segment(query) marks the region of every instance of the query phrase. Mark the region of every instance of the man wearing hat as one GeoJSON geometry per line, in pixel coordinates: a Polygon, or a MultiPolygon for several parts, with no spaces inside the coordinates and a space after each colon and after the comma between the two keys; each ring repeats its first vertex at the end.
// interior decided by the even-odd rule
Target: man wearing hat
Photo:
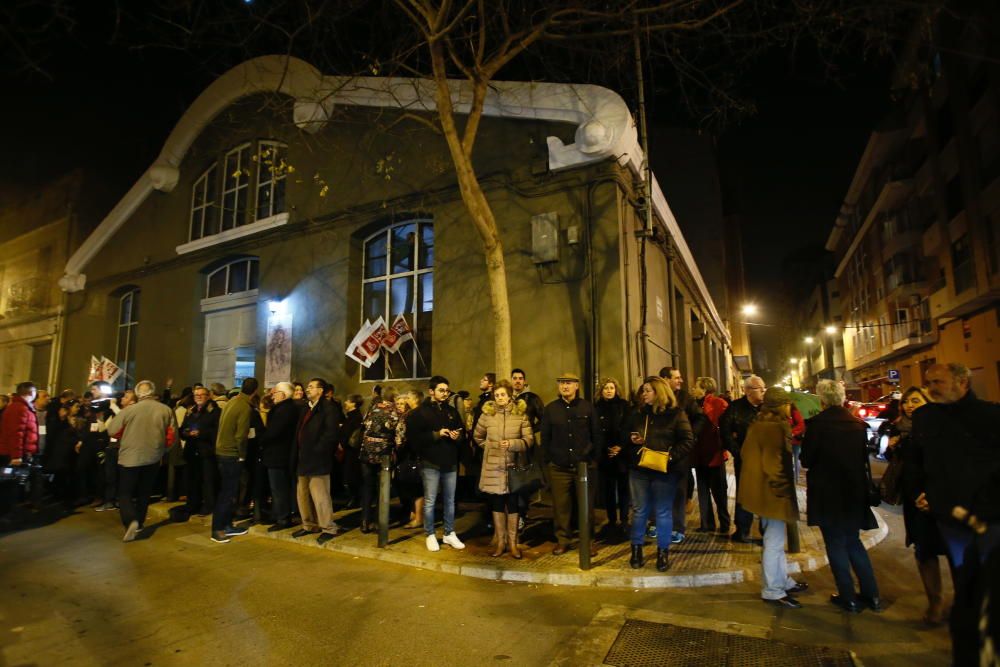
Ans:
{"type": "Polygon", "coordinates": [[[786,539],[786,525],[799,519],[792,461],[790,414],[791,395],[781,387],[772,387],[766,390],[757,418],[749,425],[741,450],[742,463],[736,500],[748,511],[759,515],[763,537],[762,572],[762,599],[766,602],[787,608],[800,608],[801,604],[792,596],[807,589],[807,584],[794,581],[788,574],[785,551],[786,539]]]}
{"type": "MultiPolygon", "coordinates": [[[[579,462],[587,462],[590,479],[596,479],[597,459],[604,447],[603,435],[592,404],[579,397],[580,378],[576,373],[566,372],[557,377],[559,398],[547,405],[542,413],[541,426],[541,445],[547,462],[553,506],[555,535],[558,543],[553,551],[553,555],[561,555],[569,549],[572,537],[571,518],[574,496],[576,492],[576,467],[579,462]]],[[[597,483],[588,484],[588,508],[591,530],[594,526],[593,513],[597,488],[597,483]]],[[[591,555],[596,556],[596,546],[591,541],[591,555]]]]}

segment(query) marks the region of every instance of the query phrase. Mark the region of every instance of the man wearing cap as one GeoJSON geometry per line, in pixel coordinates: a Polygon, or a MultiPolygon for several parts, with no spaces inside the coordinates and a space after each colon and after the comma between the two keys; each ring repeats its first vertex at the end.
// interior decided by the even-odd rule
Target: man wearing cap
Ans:
{"type": "Polygon", "coordinates": [[[781,387],[770,387],[764,394],[762,403],[756,419],[749,425],[741,450],[743,461],[736,498],[747,511],[759,515],[763,537],[761,596],[765,602],[791,609],[800,608],[801,604],[792,595],[808,589],[807,583],[798,583],[789,576],[785,551],[786,541],[786,524],[799,520],[799,515],[792,460],[790,415],[791,395],[781,387]]]}
{"type": "MultiPolygon", "coordinates": [[[[576,467],[579,462],[586,462],[590,478],[596,478],[597,458],[604,446],[602,432],[592,404],[579,397],[580,378],[576,373],[566,372],[557,377],[559,398],[547,405],[543,411],[541,423],[541,444],[547,461],[553,505],[555,534],[558,544],[553,550],[553,555],[561,555],[569,549],[572,536],[571,519],[574,495],[576,491],[576,467]]],[[[593,512],[597,488],[597,484],[588,484],[588,509],[591,531],[594,525],[593,512]]],[[[596,555],[596,546],[591,541],[591,556],[596,555]]]]}

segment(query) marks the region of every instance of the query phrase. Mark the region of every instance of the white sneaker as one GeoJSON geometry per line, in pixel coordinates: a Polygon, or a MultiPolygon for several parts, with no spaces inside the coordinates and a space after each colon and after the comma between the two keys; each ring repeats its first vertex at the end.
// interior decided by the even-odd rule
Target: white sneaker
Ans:
{"type": "Polygon", "coordinates": [[[140,529],[140,527],[137,521],[133,520],[128,527],[125,533],[123,538],[123,542],[130,542],[135,540],[136,536],[140,529]]]}
{"type": "Polygon", "coordinates": [[[440,550],[440,547],[436,538],[436,535],[432,534],[427,536],[426,541],[426,546],[428,550],[432,552],[436,552],[440,550]]]}
{"type": "Polygon", "coordinates": [[[459,539],[454,531],[444,536],[443,542],[448,545],[455,549],[460,550],[465,548],[465,545],[459,539]]]}

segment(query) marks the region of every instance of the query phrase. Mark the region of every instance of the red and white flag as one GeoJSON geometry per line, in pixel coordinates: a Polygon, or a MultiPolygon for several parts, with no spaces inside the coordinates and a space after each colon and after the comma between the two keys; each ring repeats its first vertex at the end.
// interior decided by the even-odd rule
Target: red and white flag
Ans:
{"type": "Polygon", "coordinates": [[[122,375],[123,370],[106,357],[102,356],[101,363],[101,375],[103,380],[112,384],[122,375]]]}
{"type": "Polygon", "coordinates": [[[346,356],[362,365],[366,368],[370,367],[377,357],[371,358],[361,346],[362,342],[369,336],[372,327],[372,323],[366,320],[347,347],[346,356]]]}
{"type": "Polygon", "coordinates": [[[383,341],[388,334],[384,319],[380,316],[376,321],[372,323],[368,335],[360,344],[360,348],[365,354],[365,356],[373,361],[380,353],[383,341]]]}
{"type": "Polygon", "coordinates": [[[91,383],[103,380],[102,369],[102,362],[94,356],[91,356],[89,373],[87,383],[91,383]]]}
{"type": "Polygon", "coordinates": [[[408,340],[412,340],[413,336],[412,330],[409,326],[403,314],[399,314],[393,322],[392,326],[388,329],[387,334],[382,342],[382,346],[390,353],[397,353],[401,345],[408,340]]]}

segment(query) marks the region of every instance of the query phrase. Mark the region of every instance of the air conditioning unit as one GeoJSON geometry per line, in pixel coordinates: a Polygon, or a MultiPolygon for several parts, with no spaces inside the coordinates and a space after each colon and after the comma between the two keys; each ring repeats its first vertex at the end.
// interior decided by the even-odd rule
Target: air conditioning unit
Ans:
{"type": "Polygon", "coordinates": [[[700,321],[693,321],[691,327],[692,335],[692,339],[696,341],[700,340],[705,337],[706,333],[706,328],[704,323],[700,321]]]}

